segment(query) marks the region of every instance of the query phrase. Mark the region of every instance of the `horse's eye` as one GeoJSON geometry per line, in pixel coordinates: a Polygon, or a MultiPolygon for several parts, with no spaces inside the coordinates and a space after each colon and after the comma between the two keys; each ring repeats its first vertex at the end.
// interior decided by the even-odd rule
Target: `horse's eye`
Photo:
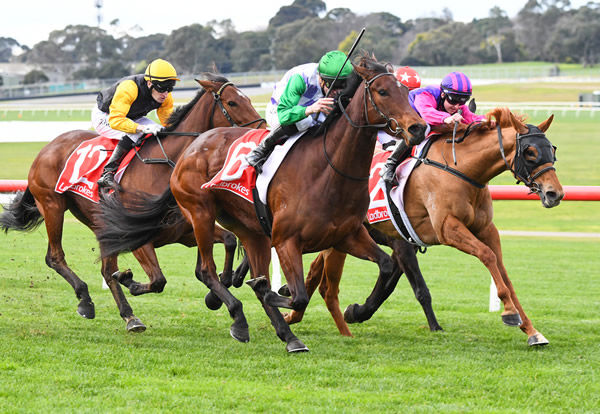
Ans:
{"type": "Polygon", "coordinates": [[[387,90],[383,89],[380,89],[377,91],[379,95],[383,96],[387,96],[388,95],[387,90]]]}
{"type": "Polygon", "coordinates": [[[527,148],[524,152],[525,156],[530,157],[536,158],[536,151],[530,148],[527,148]]]}
{"type": "Polygon", "coordinates": [[[237,105],[238,104],[234,101],[228,101],[228,105],[231,107],[236,107],[237,105]]]}

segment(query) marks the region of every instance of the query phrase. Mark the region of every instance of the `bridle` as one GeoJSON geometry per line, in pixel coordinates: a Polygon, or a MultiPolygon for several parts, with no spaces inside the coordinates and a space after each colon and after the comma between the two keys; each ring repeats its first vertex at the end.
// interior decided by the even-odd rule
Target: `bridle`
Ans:
{"type": "MultiPolygon", "coordinates": [[[[401,135],[408,139],[405,130],[401,127],[396,119],[388,116],[381,111],[374,101],[370,88],[374,81],[383,76],[393,76],[395,77],[393,73],[386,72],[378,74],[369,80],[364,80],[364,86],[365,90],[364,97],[364,109],[366,124],[359,125],[350,118],[343,104],[341,98],[337,100],[339,109],[353,128],[388,128],[392,135],[396,137],[401,135]],[[367,99],[381,118],[382,117],[386,121],[385,123],[371,124],[368,118],[368,104],[367,99]],[[394,123],[396,125],[394,129],[391,128],[394,123]]],[[[346,178],[357,181],[368,181],[371,176],[359,177],[346,174],[335,167],[326,150],[326,140],[327,130],[325,130],[323,134],[323,149],[325,157],[330,167],[338,174],[346,178]]]]}
{"type": "MultiPolygon", "coordinates": [[[[209,122],[209,130],[214,128],[213,118],[217,104],[218,104],[222,113],[232,127],[244,127],[258,122],[258,128],[267,121],[263,118],[259,118],[255,120],[239,125],[235,122],[223,104],[221,96],[225,88],[230,85],[235,86],[232,82],[228,81],[221,86],[217,92],[211,92],[214,99],[209,122]]],[[[197,132],[160,131],[155,135],[158,145],[164,156],[164,158],[141,158],[141,157],[136,147],[134,148],[137,158],[142,162],[146,164],[167,164],[173,168],[175,167],[175,163],[167,156],[159,136],[167,136],[171,135],[180,136],[198,136],[201,134],[197,132]]],[[[144,140],[149,137],[148,135],[144,140]]]]}
{"type": "Polygon", "coordinates": [[[509,164],[505,156],[502,138],[501,128],[497,125],[499,147],[501,155],[508,170],[512,172],[513,176],[518,180],[517,183],[522,182],[530,189],[532,193],[539,193],[541,190],[539,185],[535,180],[546,172],[556,170],[553,165],[556,160],[555,154],[557,147],[552,145],[542,131],[537,127],[533,125],[527,124],[528,130],[526,134],[516,134],[515,153],[512,164],[509,164]],[[537,155],[536,159],[531,161],[524,158],[524,151],[531,146],[537,149],[537,155]],[[551,165],[544,168],[532,175],[534,169],[549,162],[551,165]]]}
{"type": "Polygon", "coordinates": [[[260,128],[261,125],[267,121],[263,118],[259,118],[255,120],[239,125],[235,122],[228,112],[224,105],[221,97],[224,90],[227,86],[235,86],[232,82],[228,81],[221,86],[217,92],[211,92],[213,96],[214,100],[213,105],[211,112],[211,116],[209,122],[209,129],[213,129],[213,118],[217,104],[219,106],[222,113],[232,127],[245,127],[258,122],[257,128],[260,128]]]}

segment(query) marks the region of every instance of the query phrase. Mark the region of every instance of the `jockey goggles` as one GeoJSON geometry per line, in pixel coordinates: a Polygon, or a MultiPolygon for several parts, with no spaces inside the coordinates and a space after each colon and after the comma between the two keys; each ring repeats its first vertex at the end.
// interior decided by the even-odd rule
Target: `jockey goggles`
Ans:
{"type": "Polygon", "coordinates": [[[458,104],[463,105],[469,100],[470,96],[468,95],[463,95],[450,93],[446,93],[446,96],[447,100],[450,104],[454,105],[458,104]]]}
{"type": "MultiPolygon", "coordinates": [[[[335,89],[344,89],[346,86],[346,79],[344,79],[338,78],[335,82],[335,89]]],[[[321,77],[325,85],[328,89],[330,89],[332,84],[335,79],[336,78],[324,78],[322,75],[321,77]]]]}
{"type": "Polygon", "coordinates": [[[175,83],[175,80],[167,80],[165,81],[152,81],[152,85],[155,90],[160,93],[171,92],[173,91],[175,83]]]}

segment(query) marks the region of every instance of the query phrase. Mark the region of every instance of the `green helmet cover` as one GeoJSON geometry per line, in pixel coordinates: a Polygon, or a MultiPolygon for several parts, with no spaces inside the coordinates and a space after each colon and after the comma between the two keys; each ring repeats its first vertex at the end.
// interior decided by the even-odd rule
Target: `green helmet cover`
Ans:
{"type": "Polygon", "coordinates": [[[345,65],[346,56],[343,52],[335,50],[326,53],[319,61],[318,71],[320,76],[325,79],[334,79],[340,70],[343,64],[345,64],[339,76],[339,79],[347,78],[352,72],[353,68],[350,62],[347,61],[345,65]]]}

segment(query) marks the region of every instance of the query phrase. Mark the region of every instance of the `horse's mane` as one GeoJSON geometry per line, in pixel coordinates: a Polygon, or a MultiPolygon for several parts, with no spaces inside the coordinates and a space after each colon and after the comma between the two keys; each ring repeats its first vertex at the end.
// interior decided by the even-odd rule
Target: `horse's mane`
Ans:
{"type": "MultiPolygon", "coordinates": [[[[346,82],[346,87],[340,91],[337,98],[342,104],[345,109],[363,80],[361,76],[357,72],[353,70],[346,82]]],[[[385,65],[377,61],[375,57],[363,51],[357,59],[357,63],[355,65],[365,68],[376,73],[384,73],[389,71],[385,65]]],[[[341,115],[341,110],[337,104],[322,124],[316,126],[309,134],[314,136],[322,134],[329,125],[341,115]]]]}
{"type": "MultiPolygon", "coordinates": [[[[167,124],[168,125],[165,129],[167,132],[175,130],[179,124],[185,117],[198,101],[202,97],[206,91],[202,88],[200,88],[195,97],[191,101],[184,105],[178,107],[173,111],[168,119],[167,124]]],[[[203,79],[215,82],[228,82],[227,78],[221,75],[214,74],[209,72],[203,72],[202,75],[203,79]]]]}
{"type": "Polygon", "coordinates": [[[492,117],[496,119],[496,124],[502,128],[507,127],[512,127],[517,130],[521,130],[526,129],[525,121],[526,117],[523,115],[516,115],[510,111],[510,109],[506,107],[496,108],[490,111],[486,115],[487,119],[490,119],[492,117]]]}

